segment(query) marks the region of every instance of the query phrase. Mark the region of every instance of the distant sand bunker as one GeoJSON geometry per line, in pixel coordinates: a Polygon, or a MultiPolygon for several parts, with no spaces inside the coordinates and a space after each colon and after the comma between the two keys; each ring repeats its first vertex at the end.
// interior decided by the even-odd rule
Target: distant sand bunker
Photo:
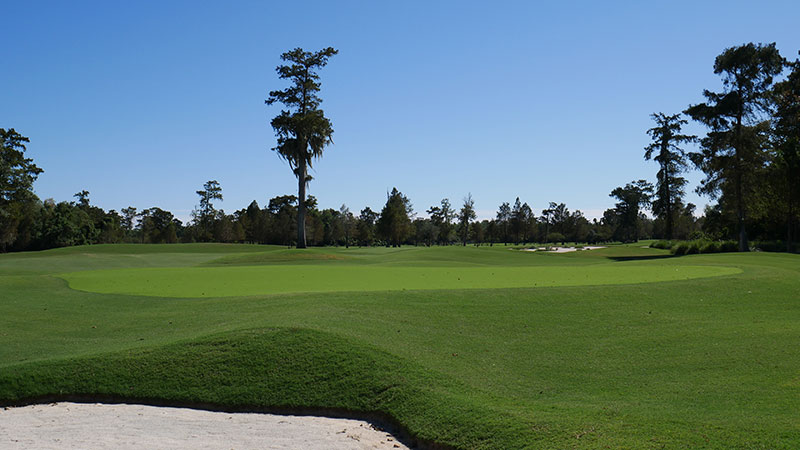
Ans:
{"type": "Polygon", "coordinates": [[[535,251],[544,252],[561,253],[572,252],[580,250],[588,250],[603,249],[608,247],[600,246],[588,246],[577,248],[579,247],[560,247],[557,246],[553,247],[549,247],[527,248],[523,250],[528,251],[535,251]]]}
{"type": "Polygon", "coordinates": [[[365,421],[307,416],[288,416],[254,413],[226,413],[180,408],[119,404],[91,404],[57,403],[0,410],[0,448],[77,449],[96,448],[139,449],[320,449],[408,449],[391,435],[377,429],[365,421]]]}

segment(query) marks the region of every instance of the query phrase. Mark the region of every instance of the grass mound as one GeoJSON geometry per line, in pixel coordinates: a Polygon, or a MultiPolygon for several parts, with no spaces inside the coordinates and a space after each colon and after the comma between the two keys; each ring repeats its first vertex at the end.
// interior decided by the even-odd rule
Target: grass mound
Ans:
{"type": "Polygon", "coordinates": [[[413,435],[425,441],[433,440],[464,448],[494,448],[511,443],[518,447],[538,438],[509,415],[480,405],[469,397],[465,388],[441,375],[427,372],[385,352],[327,333],[307,329],[285,328],[270,328],[231,332],[161,347],[127,351],[80,359],[32,363],[8,368],[0,374],[0,404],[23,404],[33,401],[67,399],[123,401],[165,405],[215,407],[231,411],[255,410],[305,412],[321,411],[335,414],[374,413],[406,426],[413,435]],[[468,426],[454,433],[452,423],[468,426]]]}

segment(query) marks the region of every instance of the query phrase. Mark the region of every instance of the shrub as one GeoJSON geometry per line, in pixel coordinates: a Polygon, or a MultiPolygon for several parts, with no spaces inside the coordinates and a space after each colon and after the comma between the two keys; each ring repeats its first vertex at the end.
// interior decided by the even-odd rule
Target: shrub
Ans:
{"type": "Polygon", "coordinates": [[[686,241],[682,241],[677,243],[671,247],[671,253],[678,256],[686,254],[689,247],[689,243],[686,241]]]}
{"type": "Polygon", "coordinates": [[[650,245],[651,248],[663,249],[668,250],[672,248],[675,243],[674,241],[666,240],[660,240],[652,243],[650,245]]]}
{"type": "MultiPolygon", "coordinates": [[[[753,247],[758,250],[769,252],[787,252],[787,242],[779,240],[777,241],[756,241],[752,243],[753,247]]],[[[789,252],[798,252],[798,247],[797,243],[793,243],[788,250],[789,252]]]]}
{"type": "Polygon", "coordinates": [[[700,247],[700,253],[716,253],[721,252],[721,243],[714,241],[704,241],[700,247]]]}
{"type": "Polygon", "coordinates": [[[736,241],[714,241],[703,239],[698,240],[686,241],[678,241],[674,243],[670,249],[671,253],[675,255],[697,254],[700,253],[705,254],[709,253],[730,252],[738,251],[738,245],[736,241]]]}

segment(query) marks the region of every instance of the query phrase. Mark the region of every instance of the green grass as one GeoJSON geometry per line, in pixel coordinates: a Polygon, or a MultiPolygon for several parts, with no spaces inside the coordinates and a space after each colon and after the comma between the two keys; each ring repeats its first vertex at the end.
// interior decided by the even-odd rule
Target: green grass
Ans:
{"type": "Polygon", "coordinates": [[[197,297],[222,297],[305,292],[476,289],[601,285],[625,284],[680,280],[735,274],[741,270],[731,267],[637,264],[626,263],[617,265],[596,265],[577,267],[540,266],[530,267],[416,267],[293,265],[128,269],[74,272],[60,275],[74,289],[90,292],[188,298],[197,297]]]}
{"type": "Polygon", "coordinates": [[[173,246],[96,246],[0,256],[0,403],[18,403],[27,399],[87,396],[172,404],[208,404],[232,408],[329,408],[387,413],[418,436],[463,448],[800,448],[800,256],[781,254],[717,254],[664,258],[666,251],[629,246],[562,254],[540,254],[495,247],[332,249],[289,250],[262,246],[177,245],[173,246]],[[152,283],[148,296],[130,295],[138,286],[130,277],[161,273],[169,280],[218,285],[217,280],[243,279],[229,288],[197,298],[177,298],[165,283],[152,283]],[[71,290],[59,273],[93,282],[93,290],[116,274],[116,294],[71,290]],[[555,287],[492,284],[491,272],[507,281],[519,274],[548,275],[555,287]],[[470,289],[442,277],[449,272],[470,275],[470,289]],[[702,273],[703,278],[658,280],[676,271],[702,273]],[[581,273],[593,279],[592,285],[575,285],[568,280],[581,273]],[[249,280],[262,291],[239,290],[249,280]],[[421,279],[424,273],[437,274],[435,284],[421,279]],[[298,289],[295,282],[300,272],[309,276],[298,289]],[[264,274],[281,275],[265,284],[264,274]],[[279,293],[278,284],[295,292],[279,293]]]}

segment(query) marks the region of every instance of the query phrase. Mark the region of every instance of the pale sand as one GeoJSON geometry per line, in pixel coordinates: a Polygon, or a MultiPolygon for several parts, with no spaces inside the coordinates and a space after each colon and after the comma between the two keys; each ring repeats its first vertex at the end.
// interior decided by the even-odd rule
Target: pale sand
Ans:
{"type": "Polygon", "coordinates": [[[0,449],[88,449],[103,448],[128,449],[342,449],[409,449],[394,437],[365,421],[308,416],[289,416],[255,413],[227,413],[181,408],[120,404],[83,404],[59,403],[0,409],[0,449]]]}
{"type": "MultiPolygon", "coordinates": [[[[574,247],[550,247],[550,250],[546,250],[546,247],[540,247],[538,248],[533,248],[523,249],[526,251],[535,251],[556,253],[560,253],[573,252],[579,250],[578,248],[574,247]]],[[[581,249],[584,250],[589,250],[602,249],[607,247],[601,246],[586,246],[581,249]]]]}

